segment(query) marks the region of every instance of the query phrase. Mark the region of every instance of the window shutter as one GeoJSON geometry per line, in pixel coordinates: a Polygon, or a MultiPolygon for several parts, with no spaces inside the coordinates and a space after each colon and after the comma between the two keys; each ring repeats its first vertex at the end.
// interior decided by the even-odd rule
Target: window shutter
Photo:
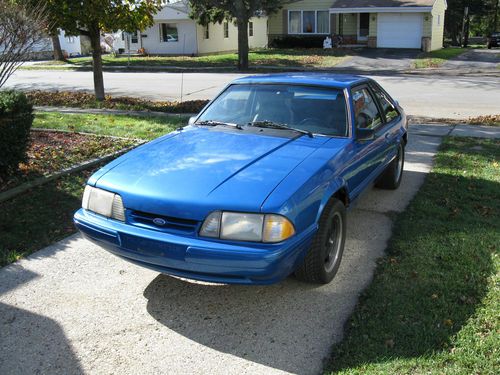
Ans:
{"type": "Polygon", "coordinates": [[[283,31],[283,35],[287,35],[288,33],[288,11],[289,10],[285,9],[281,12],[283,13],[282,17],[283,31]]]}

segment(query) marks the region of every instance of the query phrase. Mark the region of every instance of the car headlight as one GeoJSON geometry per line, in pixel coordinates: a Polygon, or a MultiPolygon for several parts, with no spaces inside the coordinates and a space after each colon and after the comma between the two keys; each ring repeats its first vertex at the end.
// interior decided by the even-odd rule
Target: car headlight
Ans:
{"type": "Polygon", "coordinates": [[[283,216],[274,214],[265,214],[245,213],[227,212],[215,211],[208,215],[202,225],[200,232],[200,236],[230,240],[258,242],[273,243],[284,241],[295,234],[295,230],[293,225],[288,219],[283,216]]]}
{"type": "Polygon", "coordinates": [[[121,196],[120,195],[87,185],[85,188],[82,203],[83,208],[101,215],[121,221],[125,221],[125,212],[121,196]]]}

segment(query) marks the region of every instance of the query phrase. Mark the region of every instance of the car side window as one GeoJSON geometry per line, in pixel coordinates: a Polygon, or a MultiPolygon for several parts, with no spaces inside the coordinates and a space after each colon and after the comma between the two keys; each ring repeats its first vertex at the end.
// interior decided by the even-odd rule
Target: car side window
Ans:
{"type": "Polygon", "coordinates": [[[363,128],[374,129],[378,127],[382,124],[382,119],[377,106],[372,96],[367,87],[363,87],[361,88],[357,88],[352,91],[352,95],[354,108],[354,116],[355,120],[356,128],[363,128]]]}
{"type": "Polygon", "coordinates": [[[390,122],[397,118],[400,114],[384,92],[379,89],[378,87],[374,86],[372,88],[379,102],[386,120],[386,122],[390,122]]]}

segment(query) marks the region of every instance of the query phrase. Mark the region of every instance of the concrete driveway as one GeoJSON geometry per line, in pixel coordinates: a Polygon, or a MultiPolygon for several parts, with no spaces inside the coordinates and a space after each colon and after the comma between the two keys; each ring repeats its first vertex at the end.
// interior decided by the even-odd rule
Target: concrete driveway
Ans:
{"type": "Polygon", "coordinates": [[[323,286],[305,284],[290,278],[276,285],[259,287],[216,285],[186,281],[159,274],[127,263],[75,235],[14,264],[0,269],[0,374],[199,374],[265,374],[284,373],[317,374],[322,370],[332,344],[341,340],[344,325],[355,305],[359,294],[370,282],[378,258],[382,256],[391,232],[393,213],[402,211],[417,191],[431,167],[432,159],[441,140],[439,136],[449,133],[449,127],[419,126],[411,129],[403,183],[397,191],[369,190],[348,215],[348,236],[344,258],[337,277],[331,284],[323,286]]]}
{"type": "Polygon", "coordinates": [[[472,70],[489,70],[496,71],[500,77],[500,72],[497,67],[500,63],[500,49],[474,49],[447,61],[442,66],[443,69],[472,70]]]}
{"type": "Polygon", "coordinates": [[[410,68],[414,59],[417,57],[420,52],[418,49],[399,49],[377,48],[364,48],[357,51],[357,54],[353,57],[337,65],[336,68],[341,68],[346,70],[351,69],[355,71],[364,71],[368,72],[372,71],[383,72],[387,72],[391,71],[400,72],[410,68]]]}

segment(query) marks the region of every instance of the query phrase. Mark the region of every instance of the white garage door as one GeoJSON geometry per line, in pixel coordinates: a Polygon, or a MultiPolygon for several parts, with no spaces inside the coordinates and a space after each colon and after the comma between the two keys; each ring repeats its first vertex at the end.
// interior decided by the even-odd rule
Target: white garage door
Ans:
{"type": "Polygon", "coordinates": [[[421,41],[423,29],[423,15],[420,13],[378,13],[377,32],[377,47],[394,48],[421,48],[421,41]]]}

